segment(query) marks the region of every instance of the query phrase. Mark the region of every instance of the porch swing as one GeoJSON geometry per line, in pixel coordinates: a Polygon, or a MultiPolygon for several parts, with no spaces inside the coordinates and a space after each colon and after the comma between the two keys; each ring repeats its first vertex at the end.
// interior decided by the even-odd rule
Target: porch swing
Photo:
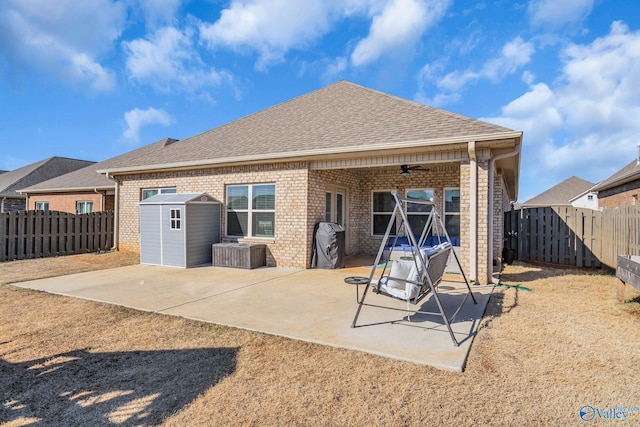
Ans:
{"type": "Polygon", "coordinates": [[[459,344],[451,328],[452,323],[469,297],[477,304],[461,265],[442,220],[433,202],[420,199],[399,196],[395,190],[391,194],[395,203],[385,234],[368,279],[361,282],[355,282],[358,307],[351,326],[355,328],[360,313],[364,305],[373,307],[404,311],[403,309],[364,303],[369,289],[377,294],[407,302],[408,322],[413,314],[437,315],[441,317],[448,330],[454,345],[458,346],[459,344]],[[450,254],[452,253],[466,285],[467,291],[454,313],[449,317],[445,311],[439,295],[438,287],[443,277],[450,254]],[[429,215],[417,238],[409,220],[408,213],[429,209],[429,215]],[[412,304],[417,306],[429,293],[433,296],[439,311],[429,312],[411,308],[412,304]],[[393,259],[393,251],[401,248],[397,244],[399,237],[404,234],[409,244],[402,246],[403,256],[398,259],[393,259]],[[361,297],[359,286],[366,285],[361,297]],[[437,244],[426,246],[427,240],[435,243],[437,239],[437,244]],[[387,242],[391,244],[387,250],[387,242]]]}

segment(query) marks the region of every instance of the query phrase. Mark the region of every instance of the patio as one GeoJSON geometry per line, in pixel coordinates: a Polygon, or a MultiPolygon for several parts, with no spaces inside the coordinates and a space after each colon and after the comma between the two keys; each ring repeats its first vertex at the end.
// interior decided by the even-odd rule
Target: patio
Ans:
{"type": "MultiPolygon", "coordinates": [[[[368,259],[353,258],[347,260],[347,268],[335,270],[303,270],[265,267],[252,270],[208,266],[188,269],[142,265],[137,265],[18,283],[14,286],[125,306],[137,309],[172,315],[337,347],[361,351],[453,371],[462,371],[474,337],[492,290],[493,286],[471,286],[478,305],[467,299],[452,328],[460,345],[454,347],[446,327],[438,316],[414,315],[408,323],[405,312],[364,306],[356,328],[350,328],[357,306],[355,286],[344,283],[346,276],[369,276],[368,259]]],[[[440,294],[446,312],[451,315],[466,290],[459,274],[446,275],[439,287],[444,293],[440,294]]],[[[371,293],[367,297],[368,303],[405,309],[404,302],[371,293]]],[[[421,310],[437,311],[433,298],[427,297],[421,304],[421,310]]]]}

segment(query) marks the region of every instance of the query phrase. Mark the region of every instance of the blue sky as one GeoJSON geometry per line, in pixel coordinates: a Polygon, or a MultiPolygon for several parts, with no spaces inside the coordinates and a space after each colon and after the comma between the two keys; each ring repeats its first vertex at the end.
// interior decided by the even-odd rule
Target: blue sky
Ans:
{"type": "Polygon", "coordinates": [[[617,0],[539,0],[470,2],[457,0],[85,0],[2,0],[0,11],[0,169],[11,170],[53,155],[100,161],[167,137],[183,139],[342,79],[450,111],[524,131],[519,201],[524,201],[573,175],[597,183],[635,159],[640,141],[640,2],[617,0]]]}

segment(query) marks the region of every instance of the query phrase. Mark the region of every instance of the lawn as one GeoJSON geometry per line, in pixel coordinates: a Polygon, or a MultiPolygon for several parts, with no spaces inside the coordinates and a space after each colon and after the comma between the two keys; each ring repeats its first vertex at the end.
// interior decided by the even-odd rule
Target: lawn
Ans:
{"type": "Polygon", "coordinates": [[[495,289],[470,352],[465,372],[453,373],[354,351],[344,350],[226,327],[12,287],[9,282],[138,262],[135,255],[116,253],[0,263],[0,422],[9,425],[184,425],[307,426],[346,425],[446,425],[467,426],[490,425],[581,425],[580,408],[588,412],[590,407],[626,416],[626,424],[640,425],[640,386],[637,370],[640,363],[640,299],[636,290],[627,289],[628,303],[618,304],[615,299],[615,277],[595,271],[566,270],[517,263],[504,269],[503,285],[495,289]],[[625,415],[615,408],[633,408],[625,415]]]}

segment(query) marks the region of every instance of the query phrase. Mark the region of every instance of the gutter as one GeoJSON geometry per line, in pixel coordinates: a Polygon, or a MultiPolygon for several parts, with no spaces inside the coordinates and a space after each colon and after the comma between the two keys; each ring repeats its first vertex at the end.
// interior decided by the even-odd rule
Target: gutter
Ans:
{"type": "Polygon", "coordinates": [[[500,280],[496,281],[493,277],[493,261],[494,255],[493,247],[494,239],[493,232],[494,228],[493,219],[494,215],[493,211],[494,205],[494,177],[495,161],[500,160],[518,155],[521,151],[522,142],[518,143],[512,151],[492,157],[489,162],[489,192],[488,199],[489,210],[488,233],[488,249],[489,253],[488,262],[488,270],[491,283],[498,284],[500,280]]]}
{"type": "Polygon", "coordinates": [[[106,173],[106,178],[116,183],[115,187],[114,206],[114,240],[113,247],[110,249],[117,251],[119,250],[119,191],[120,183],[119,179],[109,175],[109,173],[106,173]]]}
{"type": "Polygon", "coordinates": [[[105,169],[99,169],[95,172],[102,174],[122,174],[140,172],[150,172],[171,169],[184,169],[245,163],[261,163],[278,160],[283,161],[309,160],[309,157],[314,157],[334,155],[342,155],[351,156],[355,153],[374,152],[378,153],[382,151],[404,149],[423,148],[431,146],[458,144],[467,144],[471,140],[475,142],[503,142],[521,137],[521,132],[507,132],[459,137],[440,138],[427,140],[406,141],[382,144],[372,144],[335,148],[327,148],[311,150],[256,154],[240,156],[210,159],[194,160],[171,163],[133,166],[105,169]]]}

